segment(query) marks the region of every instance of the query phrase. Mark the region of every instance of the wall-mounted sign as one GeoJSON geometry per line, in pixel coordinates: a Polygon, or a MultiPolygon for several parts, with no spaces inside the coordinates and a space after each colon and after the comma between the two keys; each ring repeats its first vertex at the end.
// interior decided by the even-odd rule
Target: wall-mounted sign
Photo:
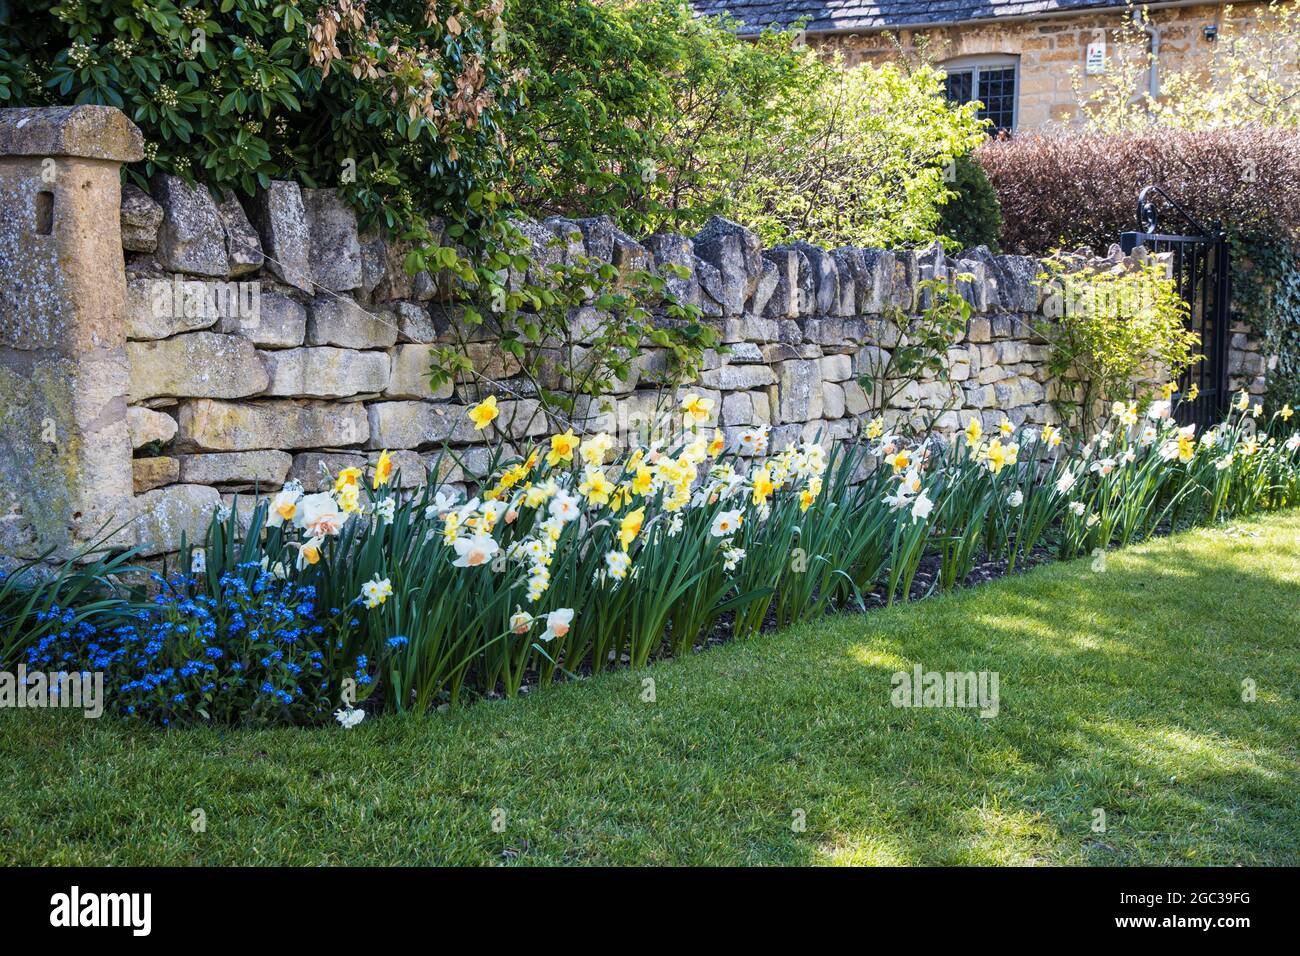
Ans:
{"type": "Polygon", "coordinates": [[[1092,75],[1103,74],[1106,69],[1106,46],[1104,38],[1087,44],[1086,53],[1086,75],[1092,75]]]}

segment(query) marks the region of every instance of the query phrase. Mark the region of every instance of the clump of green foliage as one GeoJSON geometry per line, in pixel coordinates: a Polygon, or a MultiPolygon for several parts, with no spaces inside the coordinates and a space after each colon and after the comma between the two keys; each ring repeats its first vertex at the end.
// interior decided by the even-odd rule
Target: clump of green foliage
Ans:
{"type": "Polygon", "coordinates": [[[1072,267],[1064,257],[1047,260],[1041,280],[1046,296],[1044,312],[1049,318],[1039,324],[1038,331],[1050,344],[1049,370],[1063,387],[1055,402],[1064,419],[1076,419],[1086,433],[1093,429],[1103,409],[1098,407],[1131,399],[1137,382],[1177,381],[1184,371],[1199,359],[1199,335],[1186,327],[1187,305],[1161,263],[1151,262],[1132,270],[1103,270],[1072,267]]]}
{"type": "Polygon", "coordinates": [[[144,132],[146,160],[130,168],[130,175],[143,185],[157,170],[250,193],[274,179],[290,179],[312,186],[339,186],[366,220],[393,229],[430,214],[471,225],[501,198],[507,164],[505,133],[519,93],[494,45],[503,27],[503,0],[213,0],[209,3],[162,0],[145,5],[126,0],[33,0],[9,11],[0,31],[0,93],[7,105],[98,104],[120,107],[144,132]]]}
{"type": "Polygon", "coordinates": [[[1001,209],[997,194],[982,166],[969,154],[958,157],[948,169],[951,173],[950,185],[954,195],[940,207],[940,233],[959,249],[970,249],[983,244],[996,254],[1000,251],[998,241],[1002,226],[1001,209]]]}
{"type": "Polygon", "coordinates": [[[753,227],[768,244],[801,239],[827,245],[878,245],[932,241],[939,233],[941,204],[951,193],[944,170],[984,139],[974,103],[957,107],[944,99],[940,73],[932,68],[862,67],[844,71],[840,62],[821,59],[800,43],[798,31],[767,31],[749,39],[736,35],[734,20],[697,17],[687,0],[650,0],[626,5],[597,5],[587,0],[528,0],[508,7],[514,68],[527,73],[526,98],[512,137],[515,191],[524,209],[534,214],[609,215],[630,232],[693,227],[719,212],[753,227]]]}
{"type": "Polygon", "coordinates": [[[809,71],[809,83],[794,96],[774,126],[754,131],[733,187],[737,192],[731,215],[751,225],[769,244],[800,238],[819,243],[886,247],[931,241],[941,233],[941,204],[952,195],[944,170],[984,140],[984,123],[976,117],[976,104],[953,105],[943,97],[942,74],[926,65],[909,71],[891,64],[843,69],[838,62],[820,63],[809,71]]]}

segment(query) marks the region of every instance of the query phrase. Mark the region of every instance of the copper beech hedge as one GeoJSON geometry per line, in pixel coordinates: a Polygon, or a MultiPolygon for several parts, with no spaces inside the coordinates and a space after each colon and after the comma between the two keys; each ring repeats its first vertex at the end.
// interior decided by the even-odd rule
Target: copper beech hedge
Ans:
{"type": "MultiPolygon", "coordinates": [[[[1300,202],[1295,191],[1300,180],[1300,131],[1277,128],[1242,128],[1193,132],[1155,127],[1137,134],[1054,133],[990,140],[976,154],[998,193],[1003,217],[1002,248],[1007,253],[1036,254],[1085,245],[1103,249],[1136,224],[1136,195],[1143,186],[1158,182],[1208,229],[1216,221],[1238,236],[1300,237],[1300,202]]],[[[1177,219],[1168,213],[1171,227],[1177,219]]]]}

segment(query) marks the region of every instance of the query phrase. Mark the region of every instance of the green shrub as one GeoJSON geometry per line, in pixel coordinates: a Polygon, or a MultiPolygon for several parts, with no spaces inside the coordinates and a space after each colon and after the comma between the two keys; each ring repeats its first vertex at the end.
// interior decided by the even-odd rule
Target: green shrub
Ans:
{"type": "Polygon", "coordinates": [[[927,65],[909,71],[891,64],[843,70],[834,62],[821,64],[809,77],[809,83],[788,98],[774,125],[759,130],[748,140],[742,166],[728,188],[737,193],[730,215],[754,228],[768,245],[798,239],[829,245],[890,246],[931,242],[940,231],[940,206],[948,194],[943,171],[957,157],[968,153],[984,139],[984,122],[977,119],[974,103],[955,107],[943,95],[942,74],[927,65]]]}
{"type": "Polygon", "coordinates": [[[1135,384],[1156,369],[1172,382],[1199,359],[1200,336],[1186,327],[1187,305],[1174,280],[1166,276],[1164,268],[1155,264],[1130,272],[1080,270],[1071,272],[1060,258],[1045,262],[1044,289],[1047,297],[1043,309],[1050,319],[1039,323],[1038,330],[1050,345],[1049,370],[1062,389],[1055,401],[1062,418],[1079,422],[1086,435],[1096,428],[1100,405],[1126,402],[1134,392],[1135,384]]]}
{"type": "Polygon", "coordinates": [[[752,41],[738,37],[725,20],[697,17],[687,0],[647,0],[633,4],[599,4],[589,0],[515,0],[507,8],[510,65],[527,73],[526,101],[512,129],[513,189],[522,208],[533,215],[610,216],[629,232],[649,232],[665,225],[688,229],[725,210],[747,141],[771,129],[790,98],[809,92],[810,77],[821,74],[818,62],[806,51],[796,49],[794,33],[768,31],[752,41]]]}
{"type": "Polygon", "coordinates": [[[948,192],[942,176],[945,166],[984,138],[973,106],[953,106],[943,96],[939,73],[928,67],[907,71],[891,66],[843,70],[840,63],[823,61],[799,45],[795,31],[767,31],[750,40],[737,37],[732,21],[696,17],[687,0],[647,0],[636,4],[600,6],[588,0],[527,0],[507,9],[513,39],[512,65],[528,71],[527,98],[512,138],[515,189],[522,207],[536,214],[609,215],[630,232],[692,227],[718,211],[755,229],[769,244],[798,239],[824,244],[888,245],[933,240],[940,226],[938,207],[948,192]]]}
{"type": "Polygon", "coordinates": [[[968,154],[957,158],[952,166],[953,176],[950,186],[954,194],[940,208],[940,233],[960,249],[971,249],[980,245],[987,246],[994,254],[1000,251],[998,242],[1002,226],[1002,216],[997,194],[982,167],[968,154]]]}
{"type": "Polygon", "coordinates": [[[432,19],[418,0],[374,0],[363,6],[344,0],[216,0],[209,6],[125,0],[32,0],[9,14],[0,33],[0,89],[10,105],[93,103],[121,107],[144,132],[146,160],[129,171],[142,184],[157,170],[249,193],[275,179],[292,179],[308,185],[339,186],[370,220],[394,226],[422,214],[463,221],[494,202],[505,172],[505,123],[515,104],[515,92],[493,49],[502,0],[441,0],[432,19]]]}

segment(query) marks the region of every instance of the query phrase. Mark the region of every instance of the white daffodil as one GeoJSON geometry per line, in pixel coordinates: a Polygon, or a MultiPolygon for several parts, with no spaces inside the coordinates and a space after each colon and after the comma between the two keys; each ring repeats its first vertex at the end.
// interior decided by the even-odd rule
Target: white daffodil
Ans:
{"type": "Polygon", "coordinates": [[[570,630],[574,615],[574,610],[569,608],[561,608],[547,614],[545,630],[541,636],[542,641],[549,641],[566,635],[570,630]]]}
{"type": "Polygon", "coordinates": [[[548,511],[551,516],[561,522],[566,523],[576,519],[580,513],[577,499],[565,492],[557,492],[549,504],[548,511]]]}
{"type": "Polygon", "coordinates": [[[482,534],[458,537],[452,544],[457,556],[452,563],[455,567],[477,567],[488,563],[499,550],[499,545],[490,535],[482,534]]]}
{"type": "Polygon", "coordinates": [[[435,518],[442,519],[455,508],[456,495],[446,493],[439,489],[435,494],[433,502],[425,508],[425,518],[431,521],[435,518]]]}
{"type": "Polygon", "coordinates": [[[728,547],[723,551],[724,565],[724,570],[728,572],[734,571],[740,561],[746,556],[746,550],[734,547],[728,547]]]}
{"type": "Polygon", "coordinates": [[[361,590],[361,598],[366,607],[372,609],[382,605],[393,592],[390,580],[386,578],[381,580],[377,575],[372,580],[363,584],[361,590]]]}
{"type": "Polygon", "coordinates": [[[268,527],[281,527],[285,521],[292,521],[298,514],[298,503],[303,491],[301,484],[293,480],[285,484],[281,491],[273,498],[270,504],[266,523],[268,527]]]}
{"type": "Polygon", "coordinates": [[[347,516],[340,510],[332,495],[326,492],[321,492],[303,497],[297,504],[297,510],[294,520],[297,526],[313,537],[322,537],[336,535],[341,529],[347,516]]]}
{"type": "Polygon", "coordinates": [[[607,552],[604,559],[606,568],[611,577],[620,580],[626,577],[628,570],[631,565],[631,558],[627,553],[620,550],[612,550],[607,552]]]}
{"type": "Polygon", "coordinates": [[[729,536],[738,531],[743,521],[743,516],[740,510],[722,511],[715,517],[710,530],[712,536],[720,538],[729,536]]]}

